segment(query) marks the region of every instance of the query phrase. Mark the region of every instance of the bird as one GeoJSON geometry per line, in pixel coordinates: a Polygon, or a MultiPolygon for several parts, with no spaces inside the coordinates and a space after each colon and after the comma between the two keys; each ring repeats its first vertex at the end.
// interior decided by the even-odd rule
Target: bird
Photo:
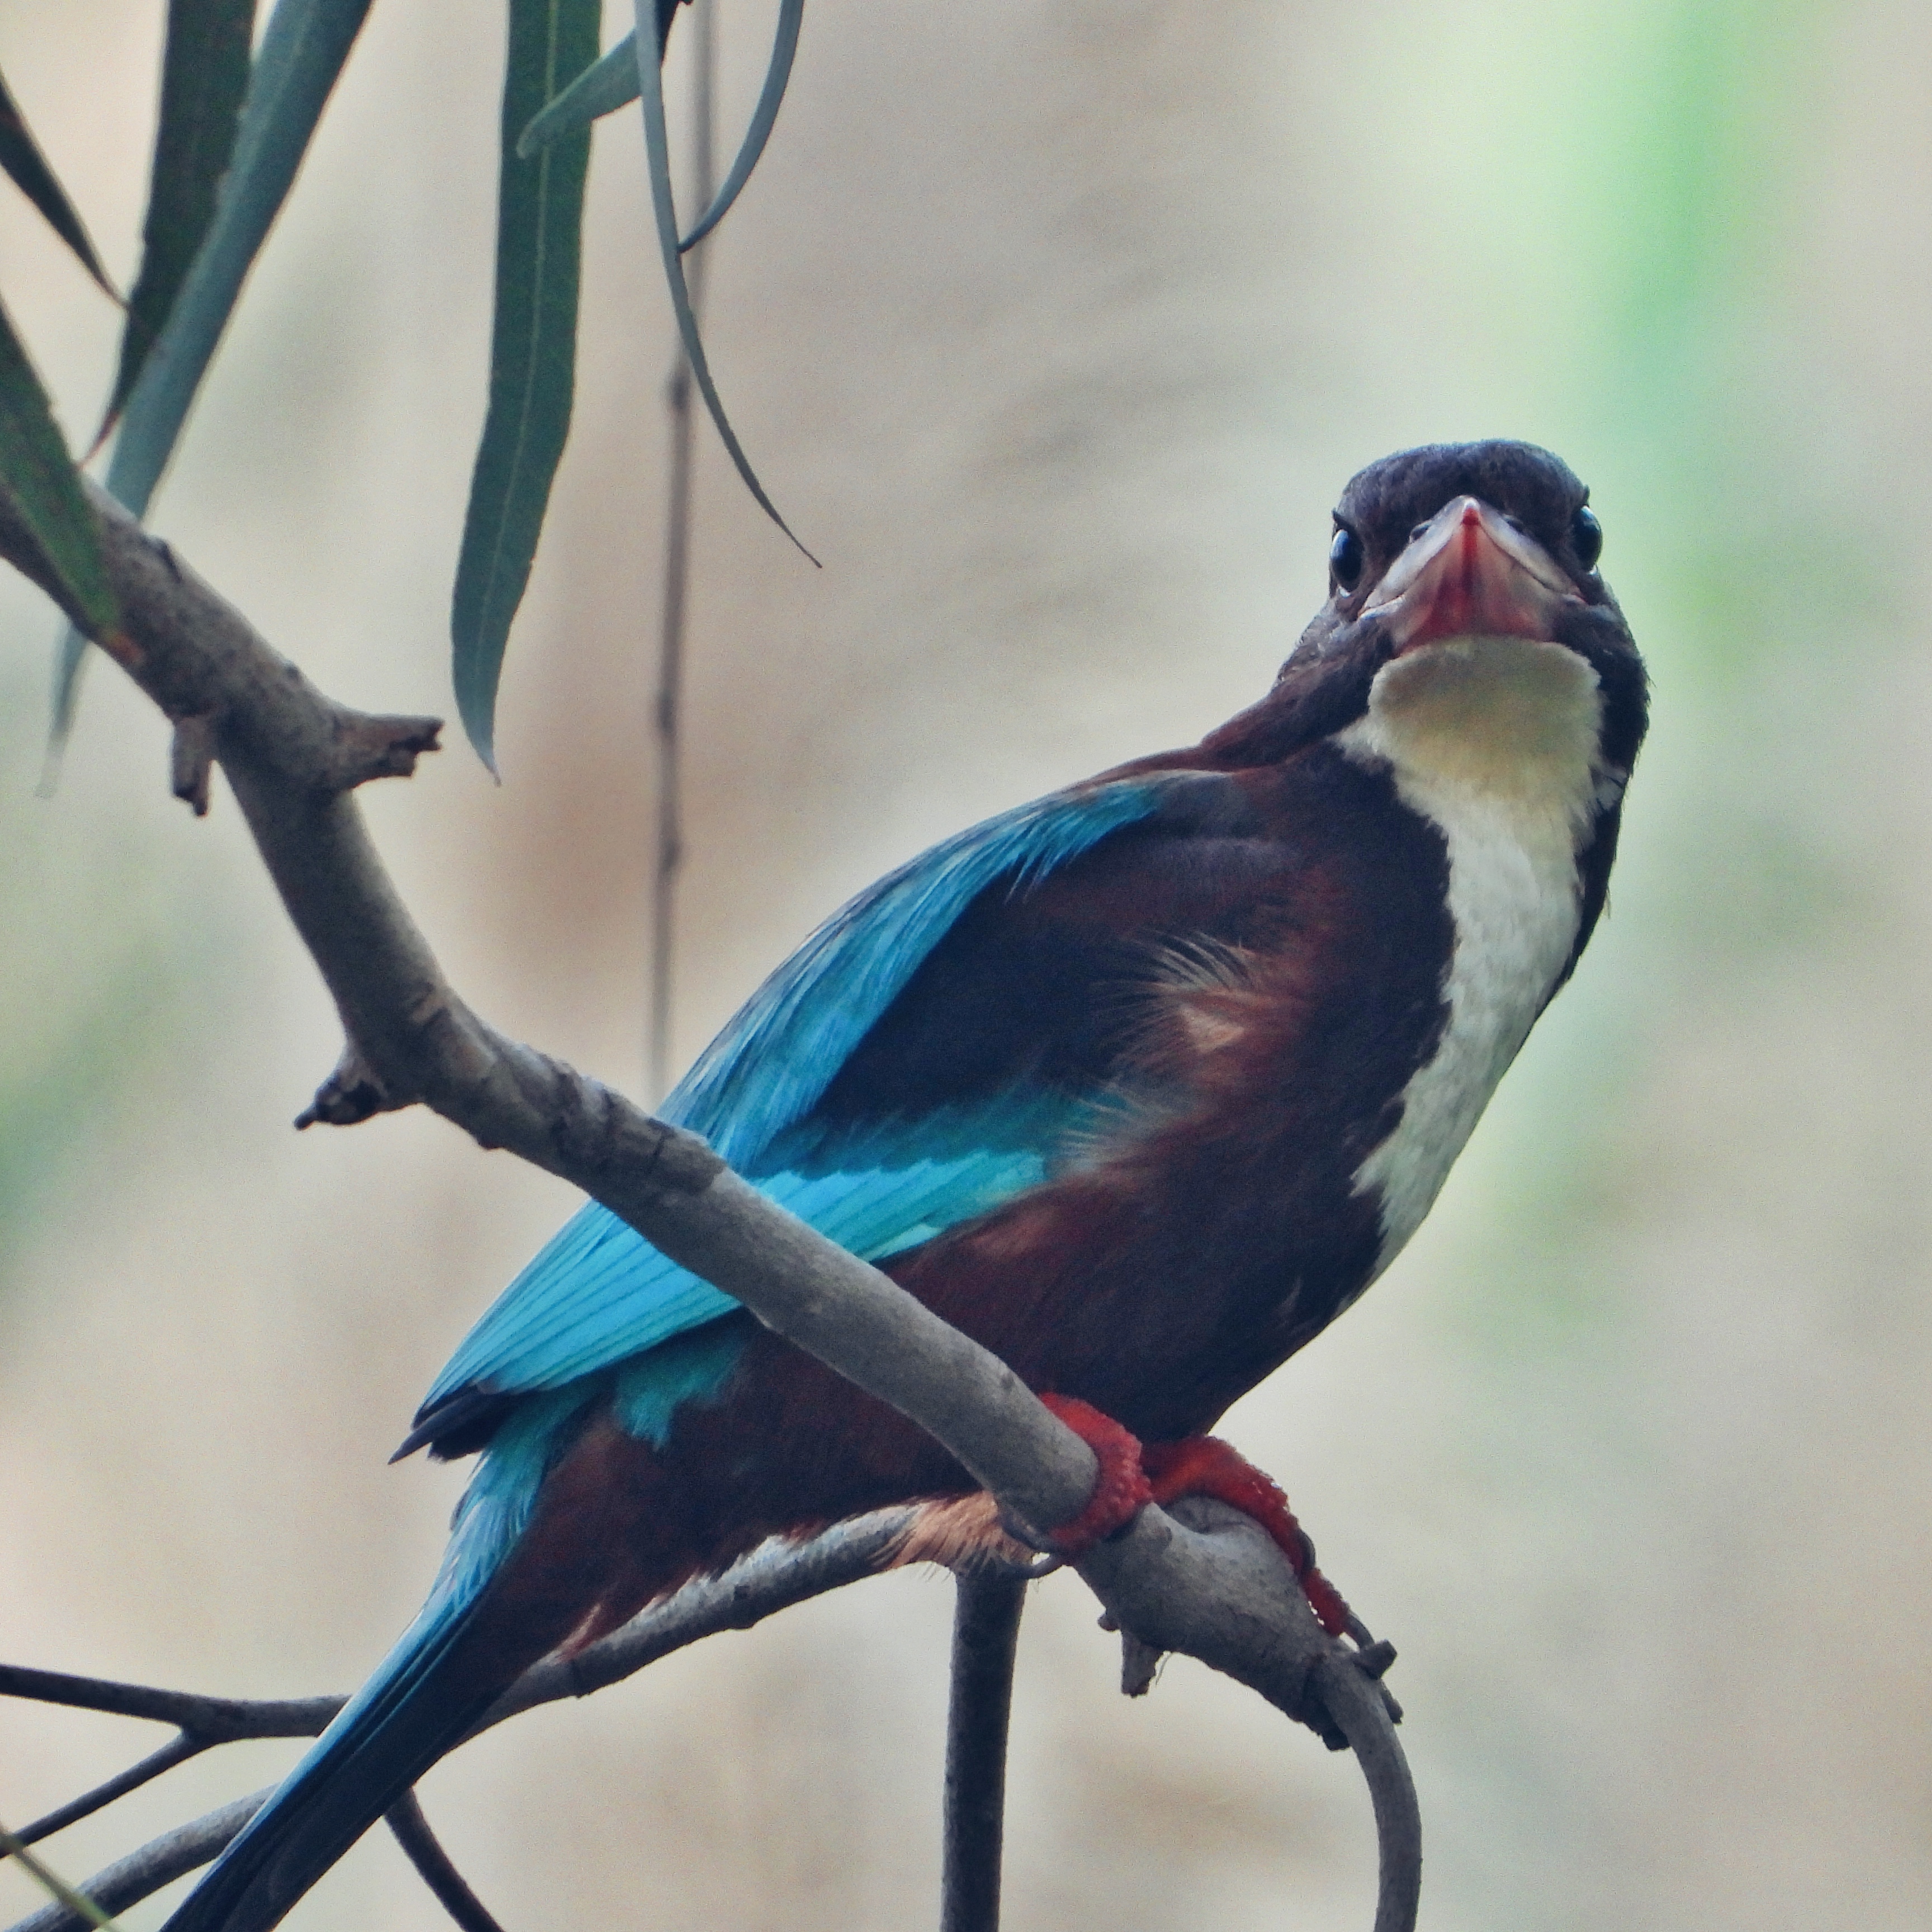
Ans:
{"type": "MultiPolygon", "coordinates": [[[[1218,1417],[1358,1298],[1414,1233],[1530,1028],[1571,974],[1604,910],[1626,787],[1648,724],[1648,675],[1599,564],[1604,532],[1582,482],[1556,455],[1526,442],[1423,446],[1370,464],[1346,484],[1328,540],[1328,596],[1263,697],[1190,747],[1139,758],[947,838],[862,892],[780,964],[697,1061],[662,1107],[775,1201],[885,1273],[1004,1361],[1100,1446],[1128,1442],[1154,1474],[1228,1460],[1202,1450],[1218,1417]]],[[[572,1219],[482,1316],[431,1388],[399,1451],[480,1458],[426,1606],[369,1680],[169,1921],[169,1932],[258,1932],[273,1924],[532,1663],[580,1648],[694,1576],[716,1573],[771,1536],[798,1536],[888,1504],[915,1506],[910,1552],[946,1555],[1011,1530],[974,1505],[972,1478],[916,1426],[772,1333],[594,1202],[572,1219]]]]}

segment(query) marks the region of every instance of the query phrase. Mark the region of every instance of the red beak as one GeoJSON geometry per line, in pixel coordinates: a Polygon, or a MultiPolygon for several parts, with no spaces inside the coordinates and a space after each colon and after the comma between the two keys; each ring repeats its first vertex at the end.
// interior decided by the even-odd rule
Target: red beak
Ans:
{"type": "Polygon", "coordinates": [[[1390,569],[1364,611],[1386,610],[1398,656],[1444,639],[1473,636],[1516,637],[1552,642],[1554,612],[1564,601],[1581,602],[1550,554],[1478,499],[1466,496],[1452,501],[1416,537],[1390,569]]]}

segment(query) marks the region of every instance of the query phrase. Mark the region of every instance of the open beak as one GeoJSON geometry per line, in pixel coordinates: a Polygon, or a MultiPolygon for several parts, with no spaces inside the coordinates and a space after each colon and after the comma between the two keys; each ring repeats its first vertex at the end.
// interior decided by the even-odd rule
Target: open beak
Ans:
{"type": "Polygon", "coordinates": [[[1480,500],[1466,495],[1451,500],[1417,534],[1382,580],[1362,614],[1382,614],[1398,656],[1444,639],[1466,637],[1516,637],[1553,642],[1552,620],[1560,604],[1582,602],[1565,574],[1546,551],[1480,500]]]}

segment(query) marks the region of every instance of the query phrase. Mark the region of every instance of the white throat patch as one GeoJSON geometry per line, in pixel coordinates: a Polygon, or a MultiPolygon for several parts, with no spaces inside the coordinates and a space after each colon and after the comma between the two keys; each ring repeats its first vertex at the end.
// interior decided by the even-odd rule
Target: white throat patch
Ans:
{"type": "Polygon", "coordinates": [[[1354,761],[1390,769],[1399,798],[1437,826],[1447,842],[1454,946],[1444,986],[1449,1014],[1436,1054],[1406,1087],[1400,1121],[1355,1172],[1354,1190],[1378,1195],[1383,1240],[1375,1272],[1384,1269],[1422,1221],[1494,1090],[1528,1032],[1575,943],[1581,898],[1576,853],[1600,802],[1613,799],[1624,775],[1606,772],[1598,761],[1602,704],[1596,672],[1563,646],[1513,638],[1470,638],[1433,644],[1389,662],[1375,678],[1366,715],[1332,741],[1354,761]]]}

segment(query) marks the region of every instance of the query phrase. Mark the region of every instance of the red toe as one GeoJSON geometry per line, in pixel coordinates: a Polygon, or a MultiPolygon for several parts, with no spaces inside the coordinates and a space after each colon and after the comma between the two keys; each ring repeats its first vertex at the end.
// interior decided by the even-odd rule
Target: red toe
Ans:
{"type": "Polygon", "coordinates": [[[1220,1438],[1202,1436],[1144,1447],[1141,1456],[1155,1502],[1163,1504],[1186,1496],[1210,1496],[1247,1514],[1267,1530],[1287,1557],[1320,1624],[1330,1635],[1340,1636],[1348,1626],[1352,1613],[1341,1595],[1316,1567],[1313,1545],[1296,1520],[1281,1489],[1273,1480],[1220,1438]]]}
{"type": "Polygon", "coordinates": [[[1084,1440],[1095,1454],[1098,1466],[1094,1487],[1084,1508],[1076,1516],[1046,1534],[1053,1552],[1073,1560],[1128,1524],[1153,1498],[1138,1439],[1112,1418],[1079,1399],[1047,1394],[1040,1397],[1044,1405],[1084,1440]]]}

